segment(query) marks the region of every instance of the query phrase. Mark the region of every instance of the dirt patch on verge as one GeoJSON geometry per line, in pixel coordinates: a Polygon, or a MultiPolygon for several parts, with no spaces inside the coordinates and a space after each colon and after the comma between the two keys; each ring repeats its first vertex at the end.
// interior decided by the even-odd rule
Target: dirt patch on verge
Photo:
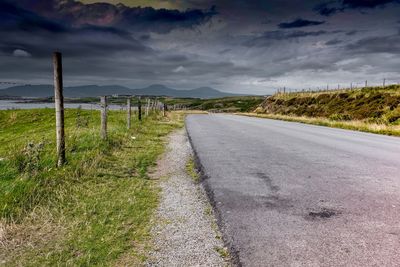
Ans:
{"type": "Polygon", "coordinates": [[[154,219],[154,225],[152,232],[154,239],[154,249],[150,254],[146,266],[225,266],[230,265],[227,260],[228,256],[219,232],[213,212],[208,200],[205,192],[201,185],[195,182],[191,176],[187,173],[187,163],[191,159],[193,152],[187,137],[186,131],[182,129],[174,133],[170,137],[168,149],[162,159],[158,161],[158,169],[153,173],[152,178],[156,178],[155,175],[161,176],[160,187],[161,187],[160,200],[160,204],[156,215],[154,219]]]}

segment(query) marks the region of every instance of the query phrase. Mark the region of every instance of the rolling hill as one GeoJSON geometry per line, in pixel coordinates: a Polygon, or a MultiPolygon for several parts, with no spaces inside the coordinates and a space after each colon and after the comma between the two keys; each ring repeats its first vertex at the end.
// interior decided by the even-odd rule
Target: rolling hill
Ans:
{"type": "MultiPolygon", "coordinates": [[[[131,89],[126,87],[115,85],[97,86],[99,85],[91,85],[68,87],[64,87],[64,96],[69,98],[94,97],[104,95],[140,95],[163,96],[186,98],[200,98],[204,99],[215,98],[230,96],[239,96],[235,94],[222,92],[209,87],[204,87],[188,90],[179,90],[170,88],[163,85],[154,84],[144,88],[136,89],[131,89]]],[[[4,89],[0,89],[0,96],[27,97],[50,97],[54,95],[54,87],[51,85],[25,85],[21,86],[15,86],[4,89]]]]}

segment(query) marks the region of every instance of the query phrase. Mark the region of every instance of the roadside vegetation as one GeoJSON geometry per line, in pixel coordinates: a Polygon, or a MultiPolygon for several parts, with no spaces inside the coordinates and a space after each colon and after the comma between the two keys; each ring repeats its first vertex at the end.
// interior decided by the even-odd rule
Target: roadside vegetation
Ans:
{"type": "Polygon", "coordinates": [[[188,161],[186,164],[186,171],[188,175],[192,178],[195,183],[199,183],[201,179],[200,174],[197,169],[195,165],[195,161],[193,155],[188,161]]]}
{"type": "Polygon", "coordinates": [[[62,265],[81,266],[138,265],[144,261],[149,237],[150,219],[158,203],[158,194],[157,187],[147,174],[148,169],[155,164],[157,157],[164,151],[164,137],[176,128],[183,126],[183,113],[169,113],[167,119],[155,113],[143,118],[142,123],[133,118],[131,130],[126,130],[126,113],[118,111],[109,111],[109,137],[105,142],[100,139],[100,115],[98,111],[74,110],[66,110],[66,128],[67,164],[61,168],[56,168],[54,109],[38,109],[36,110],[16,110],[0,111],[0,265],[13,266],[55,266],[62,265]]]}
{"type": "Polygon", "coordinates": [[[244,115],[252,115],[274,119],[279,119],[328,126],[383,134],[400,136],[400,86],[396,85],[384,87],[371,87],[347,90],[290,93],[282,94],[276,94],[268,98],[258,107],[252,112],[244,115]]]}
{"type": "MultiPolygon", "coordinates": [[[[181,108],[185,108],[188,110],[198,110],[220,112],[251,112],[264,101],[265,97],[261,96],[251,96],[229,97],[209,99],[191,98],[156,97],[152,96],[148,98],[155,100],[156,99],[169,105],[170,109],[175,105],[181,108]]],[[[64,103],[98,103],[98,98],[87,97],[85,98],[66,98],[64,103]]],[[[38,99],[21,100],[21,102],[34,103],[54,103],[54,98],[36,98],[38,99]]],[[[108,100],[109,104],[124,105],[126,104],[126,99],[122,97],[109,97],[108,100]]],[[[138,101],[138,97],[132,97],[132,104],[136,105],[138,101]]],[[[145,106],[147,97],[143,95],[142,100],[142,106],[145,106]]]]}
{"type": "Polygon", "coordinates": [[[215,112],[250,112],[253,110],[264,101],[265,97],[259,96],[243,96],[239,97],[228,97],[212,99],[175,99],[173,98],[169,99],[165,99],[165,102],[170,105],[178,104],[184,106],[188,109],[193,110],[199,110],[215,112]]]}

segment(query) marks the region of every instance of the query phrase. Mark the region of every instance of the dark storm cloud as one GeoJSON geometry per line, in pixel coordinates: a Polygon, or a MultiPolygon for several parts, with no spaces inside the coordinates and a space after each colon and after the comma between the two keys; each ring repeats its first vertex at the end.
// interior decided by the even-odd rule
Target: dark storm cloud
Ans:
{"type": "Polygon", "coordinates": [[[347,50],[353,53],[364,54],[383,53],[396,54],[400,54],[400,35],[395,35],[384,36],[374,37],[369,37],[361,39],[353,43],[346,46],[347,50]]]}
{"type": "Polygon", "coordinates": [[[60,50],[69,56],[92,56],[101,55],[105,53],[111,54],[122,51],[141,52],[150,51],[150,49],[141,44],[131,36],[128,32],[112,27],[102,27],[90,25],[84,25],[80,27],[72,27],[67,24],[63,25],[60,21],[54,21],[6,2],[0,2],[0,21],[1,25],[0,32],[3,38],[0,42],[0,51],[6,54],[11,54],[17,49],[25,51],[34,57],[48,57],[51,52],[55,50],[60,50]]]}
{"type": "MultiPolygon", "coordinates": [[[[326,3],[318,4],[314,9],[314,11],[318,12],[320,15],[325,16],[330,16],[338,12],[344,11],[344,8],[331,6],[332,2],[330,2],[326,3]]],[[[333,3],[335,3],[334,1],[333,3]]]]}
{"type": "Polygon", "coordinates": [[[390,3],[399,3],[399,0],[343,0],[343,6],[349,8],[373,8],[384,5],[390,3]]]}
{"type": "Polygon", "coordinates": [[[329,45],[336,45],[342,43],[343,43],[343,41],[338,39],[333,39],[328,41],[324,44],[329,45]]]}
{"type": "Polygon", "coordinates": [[[147,8],[125,8],[121,9],[121,19],[117,23],[117,25],[125,25],[128,27],[132,27],[135,29],[145,29],[149,31],[160,33],[165,33],[177,28],[189,28],[200,25],[208,21],[213,16],[217,14],[217,13],[214,7],[207,11],[197,10],[187,10],[182,12],[177,10],[170,10],[164,9],[156,10],[153,8],[145,7],[147,8]]]}
{"type": "Polygon", "coordinates": [[[107,26],[121,28],[131,31],[145,31],[161,33],[167,33],[176,28],[191,28],[203,24],[217,14],[216,8],[213,6],[207,10],[191,9],[184,11],[164,9],[155,9],[151,7],[128,7],[122,4],[115,5],[107,3],[84,4],[74,0],[68,0],[64,1],[54,0],[43,1],[40,5],[34,0],[22,0],[19,4],[23,7],[34,11],[43,16],[54,19],[61,20],[68,24],[78,26],[87,24],[101,26],[107,26]]]}
{"type": "Polygon", "coordinates": [[[340,12],[351,9],[370,9],[378,7],[382,7],[388,4],[393,3],[400,3],[400,0],[341,0],[339,1],[331,1],[323,3],[317,5],[314,9],[316,11],[321,15],[325,16],[329,16],[334,14],[340,12]]]}
{"type": "Polygon", "coordinates": [[[134,87],[143,87],[153,83],[161,83],[172,87],[185,88],[218,85],[218,89],[247,93],[270,93],[277,87],[321,86],[329,81],[349,84],[357,79],[363,80],[377,78],[395,76],[400,70],[399,26],[398,22],[400,5],[394,5],[399,1],[287,0],[158,0],[168,2],[177,9],[156,9],[152,7],[131,7],[106,3],[85,4],[71,0],[21,0],[4,2],[0,1],[0,80],[16,79],[31,83],[51,83],[51,52],[58,49],[64,53],[65,84],[118,84],[134,87]],[[318,11],[323,15],[340,14],[322,19],[314,13],[313,9],[319,2],[318,11]]]}
{"type": "Polygon", "coordinates": [[[63,32],[66,32],[66,27],[59,23],[55,22],[43,17],[36,14],[30,11],[20,8],[16,6],[10,2],[4,2],[0,1],[0,22],[1,28],[5,31],[12,31],[19,30],[28,32],[33,31],[63,32]]]}
{"type": "Polygon", "coordinates": [[[271,45],[273,41],[280,41],[297,39],[307,37],[314,37],[327,34],[329,32],[323,30],[317,31],[290,31],[280,30],[276,30],[274,31],[270,31],[266,32],[260,36],[251,39],[244,42],[244,45],[248,47],[259,46],[267,46],[271,45]]]}
{"type": "Polygon", "coordinates": [[[348,36],[352,36],[358,33],[358,31],[356,30],[351,30],[353,31],[349,31],[345,34],[348,36]]]}
{"type": "Polygon", "coordinates": [[[189,10],[182,12],[175,10],[171,10],[147,8],[131,8],[121,5],[113,5],[104,3],[87,5],[70,0],[60,2],[55,0],[37,2],[32,0],[20,0],[18,5],[9,1],[0,1],[0,32],[2,36],[0,43],[0,53],[11,55],[16,50],[21,50],[34,57],[47,57],[52,51],[57,50],[63,51],[65,55],[72,57],[78,56],[91,57],[128,51],[134,53],[154,53],[151,49],[140,43],[140,41],[147,41],[151,38],[147,32],[167,33],[175,28],[185,28],[200,24],[204,22],[217,13],[213,7],[207,13],[200,10],[189,10]],[[138,36],[139,41],[132,37],[133,33],[138,36]],[[140,36],[139,32],[144,32],[140,36]]]}
{"type": "Polygon", "coordinates": [[[306,20],[300,18],[290,22],[284,22],[279,24],[278,27],[284,29],[297,28],[320,25],[326,23],[323,21],[318,21],[306,20]]]}

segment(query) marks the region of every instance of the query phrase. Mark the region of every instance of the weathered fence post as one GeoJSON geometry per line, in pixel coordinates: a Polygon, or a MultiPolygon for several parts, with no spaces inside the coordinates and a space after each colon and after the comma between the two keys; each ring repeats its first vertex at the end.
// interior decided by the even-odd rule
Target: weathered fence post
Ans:
{"type": "Polygon", "coordinates": [[[163,103],[163,110],[162,108],[163,112],[163,117],[167,116],[166,115],[167,107],[166,103],[163,103]]]}
{"type": "Polygon", "coordinates": [[[152,100],[149,98],[148,97],[147,103],[146,116],[148,116],[150,112],[150,108],[151,102],[152,100]]]}
{"type": "Polygon", "coordinates": [[[101,137],[103,140],[107,138],[107,100],[106,96],[101,96],[101,137]]]}
{"type": "Polygon", "coordinates": [[[56,135],[57,155],[58,159],[57,160],[57,165],[58,167],[62,166],[65,162],[65,143],[64,120],[64,114],[63,91],[63,87],[62,64],[62,56],[60,52],[54,52],[53,55],[54,77],[55,102],[56,122],[56,135]]]}
{"type": "Polygon", "coordinates": [[[140,121],[142,120],[142,116],[141,103],[141,96],[138,96],[138,120],[140,121]]]}
{"type": "Polygon", "coordinates": [[[127,128],[130,129],[131,125],[131,99],[129,96],[127,99],[127,128]]]}

